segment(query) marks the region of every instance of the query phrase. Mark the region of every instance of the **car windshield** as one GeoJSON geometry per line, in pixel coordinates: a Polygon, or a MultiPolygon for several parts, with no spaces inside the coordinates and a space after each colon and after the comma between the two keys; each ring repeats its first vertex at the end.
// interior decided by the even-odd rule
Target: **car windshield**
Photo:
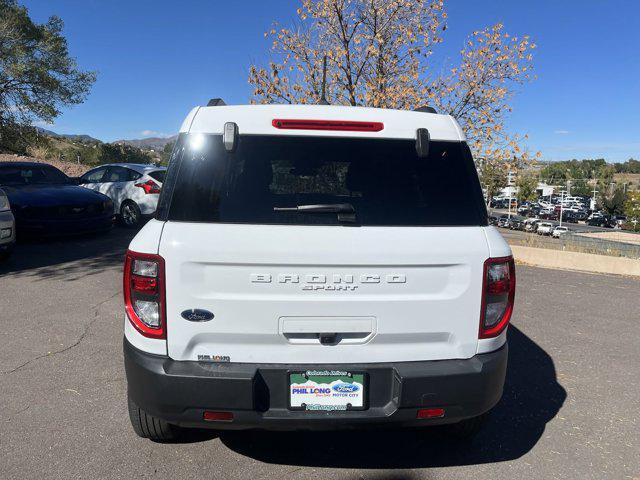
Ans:
{"type": "Polygon", "coordinates": [[[0,166],[0,185],[14,186],[35,184],[40,185],[45,184],[49,185],[58,184],[70,184],[71,180],[61,171],[53,167],[46,165],[41,165],[15,166],[0,166]]]}
{"type": "Polygon", "coordinates": [[[237,149],[232,153],[225,151],[221,135],[181,134],[173,154],[160,200],[157,217],[174,221],[232,223],[316,225],[352,224],[379,226],[466,226],[487,224],[486,208],[469,148],[462,142],[431,141],[428,158],[420,158],[416,152],[415,140],[326,137],[240,135],[237,149]],[[351,214],[338,208],[327,207],[348,204],[351,214]]]}

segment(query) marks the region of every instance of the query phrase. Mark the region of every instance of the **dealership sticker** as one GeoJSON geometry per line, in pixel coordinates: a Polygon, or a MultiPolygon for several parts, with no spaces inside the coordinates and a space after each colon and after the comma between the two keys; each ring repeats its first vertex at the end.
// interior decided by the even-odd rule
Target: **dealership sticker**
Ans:
{"type": "Polygon", "coordinates": [[[364,383],[362,375],[346,376],[320,376],[316,378],[299,374],[292,374],[290,384],[290,404],[292,408],[302,408],[312,411],[322,411],[345,410],[349,408],[362,408],[364,404],[364,383]]]}

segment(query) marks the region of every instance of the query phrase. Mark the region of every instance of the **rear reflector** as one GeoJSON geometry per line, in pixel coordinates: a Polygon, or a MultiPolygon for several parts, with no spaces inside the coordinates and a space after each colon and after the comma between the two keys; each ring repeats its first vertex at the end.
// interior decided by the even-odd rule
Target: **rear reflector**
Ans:
{"type": "Polygon", "coordinates": [[[441,418],[445,416],[445,409],[441,408],[430,408],[426,409],[419,409],[417,412],[416,418],[421,419],[437,418],[441,418]]]}
{"type": "Polygon", "coordinates": [[[202,418],[206,421],[212,421],[229,422],[233,421],[234,417],[233,412],[223,412],[209,411],[205,411],[202,418]]]}
{"type": "Polygon", "coordinates": [[[384,124],[380,122],[348,121],[334,120],[314,120],[292,119],[272,119],[272,126],[279,129],[314,130],[352,131],[367,132],[376,132],[380,131],[384,128],[384,124]]]}
{"type": "Polygon", "coordinates": [[[156,278],[144,277],[136,275],[131,275],[131,285],[133,289],[138,292],[143,292],[155,293],[157,288],[158,283],[156,278]]]}

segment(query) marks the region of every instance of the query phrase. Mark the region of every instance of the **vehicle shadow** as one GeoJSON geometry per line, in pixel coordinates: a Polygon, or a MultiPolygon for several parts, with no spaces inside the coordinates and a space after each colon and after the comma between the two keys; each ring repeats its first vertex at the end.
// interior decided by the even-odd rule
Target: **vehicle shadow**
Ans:
{"type": "Polygon", "coordinates": [[[120,268],[128,245],[138,231],[117,226],[109,232],[43,240],[33,239],[18,242],[10,258],[0,264],[0,277],[8,274],[29,276],[35,279],[56,278],[67,280],[74,280],[95,274],[107,268],[120,268]]]}
{"type": "Polygon", "coordinates": [[[320,467],[382,469],[436,467],[480,464],[512,460],[523,456],[534,447],[544,432],[545,426],[558,413],[566,397],[565,389],[557,382],[555,366],[551,357],[539,346],[517,328],[511,325],[509,332],[509,362],[503,398],[493,410],[488,422],[478,436],[469,442],[457,441],[447,437],[442,428],[430,428],[399,431],[395,430],[326,432],[236,432],[220,433],[220,438],[224,445],[238,453],[266,463],[320,467]]]}

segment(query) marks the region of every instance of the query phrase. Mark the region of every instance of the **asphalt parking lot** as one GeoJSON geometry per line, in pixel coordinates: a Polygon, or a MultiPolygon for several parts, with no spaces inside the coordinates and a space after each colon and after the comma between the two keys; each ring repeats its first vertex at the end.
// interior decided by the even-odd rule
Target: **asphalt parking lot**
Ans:
{"type": "Polygon", "coordinates": [[[320,433],[286,433],[246,432],[218,435],[212,432],[193,433],[184,444],[158,444],[137,438],[129,426],[121,348],[122,335],[121,260],[133,232],[118,227],[108,235],[18,245],[12,260],[0,266],[0,321],[0,479],[49,478],[151,478],[155,479],[254,478],[433,479],[466,478],[483,479],[540,478],[603,479],[640,478],[640,382],[640,281],[625,278],[519,267],[516,311],[510,333],[510,361],[505,394],[484,431],[470,444],[444,440],[438,430],[320,433]]]}

